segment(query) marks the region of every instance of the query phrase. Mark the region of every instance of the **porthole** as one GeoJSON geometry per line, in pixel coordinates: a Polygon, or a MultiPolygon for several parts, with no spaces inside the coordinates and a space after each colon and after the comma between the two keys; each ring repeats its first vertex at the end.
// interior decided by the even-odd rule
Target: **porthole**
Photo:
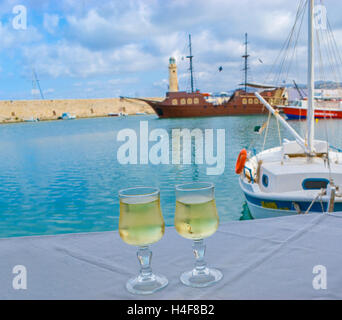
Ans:
{"type": "Polygon", "coordinates": [[[309,178],[311,179],[305,179],[302,184],[303,189],[306,190],[315,190],[326,189],[328,184],[329,184],[329,180],[325,179],[313,178],[309,178]]]}
{"type": "Polygon", "coordinates": [[[264,174],[262,177],[262,183],[265,188],[267,188],[269,184],[269,180],[268,176],[264,174]]]}

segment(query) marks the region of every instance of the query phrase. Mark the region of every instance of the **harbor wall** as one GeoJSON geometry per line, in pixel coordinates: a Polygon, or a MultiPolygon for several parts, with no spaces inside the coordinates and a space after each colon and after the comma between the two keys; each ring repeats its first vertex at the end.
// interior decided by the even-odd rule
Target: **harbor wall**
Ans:
{"type": "MultiPolygon", "coordinates": [[[[103,99],[76,99],[54,100],[22,100],[0,101],[0,123],[13,122],[20,122],[32,118],[37,118],[40,120],[55,120],[62,115],[62,113],[67,112],[79,118],[98,117],[104,117],[111,113],[118,113],[122,112],[130,115],[143,112],[150,114],[154,113],[153,109],[147,104],[141,101],[136,101],[117,98],[107,98],[103,99]]],[[[147,99],[161,101],[163,98],[149,98],[147,99]]]]}

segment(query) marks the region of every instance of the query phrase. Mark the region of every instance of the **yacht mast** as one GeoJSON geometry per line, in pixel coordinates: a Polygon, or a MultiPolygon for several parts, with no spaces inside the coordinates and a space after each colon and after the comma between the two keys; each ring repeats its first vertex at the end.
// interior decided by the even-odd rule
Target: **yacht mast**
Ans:
{"type": "Polygon", "coordinates": [[[309,152],[312,153],[314,152],[314,148],[313,144],[314,138],[314,19],[313,21],[314,15],[314,0],[309,0],[308,11],[308,85],[307,83],[308,89],[308,98],[307,121],[307,141],[309,152]]]}

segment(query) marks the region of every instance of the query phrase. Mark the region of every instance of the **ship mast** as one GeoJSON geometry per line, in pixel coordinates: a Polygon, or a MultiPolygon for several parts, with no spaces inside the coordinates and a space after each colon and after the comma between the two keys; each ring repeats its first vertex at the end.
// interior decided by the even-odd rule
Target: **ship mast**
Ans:
{"type": "Polygon", "coordinates": [[[244,91],[247,92],[248,73],[248,60],[249,56],[248,51],[248,35],[249,34],[245,33],[245,54],[241,57],[243,57],[245,62],[244,65],[244,70],[243,68],[244,74],[244,91]]]}
{"type": "Polygon", "coordinates": [[[307,122],[307,140],[309,152],[312,154],[314,151],[313,140],[314,142],[314,27],[313,23],[314,23],[313,19],[314,15],[314,0],[309,0],[308,13],[308,85],[308,99],[307,122]]]}
{"type": "Polygon", "coordinates": [[[191,34],[189,34],[189,49],[190,55],[185,58],[188,58],[190,61],[190,73],[191,87],[191,91],[193,94],[194,90],[194,86],[193,69],[193,65],[192,61],[193,57],[192,53],[191,36],[191,34]]]}

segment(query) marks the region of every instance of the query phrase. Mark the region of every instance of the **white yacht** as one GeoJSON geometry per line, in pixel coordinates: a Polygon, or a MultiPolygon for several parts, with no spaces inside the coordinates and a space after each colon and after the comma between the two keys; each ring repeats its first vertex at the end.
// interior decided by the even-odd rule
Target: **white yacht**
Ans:
{"type": "Polygon", "coordinates": [[[245,150],[240,154],[237,164],[237,172],[240,176],[240,185],[245,195],[250,212],[254,218],[261,218],[274,217],[286,215],[303,214],[311,212],[342,212],[342,153],[330,148],[328,141],[315,140],[314,95],[314,0],[308,0],[308,93],[308,99],[306,129],[306,137],[301,137],[267,101],[257,93],[255,95],[276,118],[279,123],[291,134],[294,140],[284,140],[281,146],[266,150],[253,156],[245,150]]]}

